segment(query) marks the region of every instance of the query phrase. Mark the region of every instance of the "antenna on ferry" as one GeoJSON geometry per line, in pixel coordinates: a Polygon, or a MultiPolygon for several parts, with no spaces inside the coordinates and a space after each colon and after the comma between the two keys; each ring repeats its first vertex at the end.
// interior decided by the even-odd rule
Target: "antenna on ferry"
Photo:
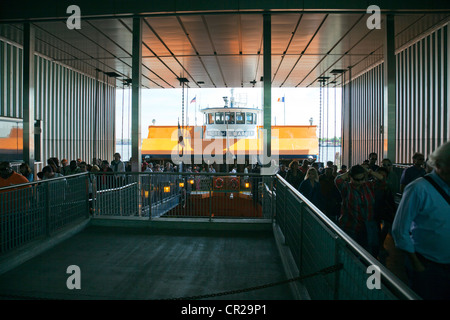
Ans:
{"type": "Polygon", "coordinates": [[[228,97],[226,96],[224,96],[223,99],[225,103],[225,108],[228,108],[228,97]]]}
{"type": "Polygon", "coordinates": [[[234,90],[232,87],[231,91],[230,106],[232,109],[234,106],[234,90]]]}

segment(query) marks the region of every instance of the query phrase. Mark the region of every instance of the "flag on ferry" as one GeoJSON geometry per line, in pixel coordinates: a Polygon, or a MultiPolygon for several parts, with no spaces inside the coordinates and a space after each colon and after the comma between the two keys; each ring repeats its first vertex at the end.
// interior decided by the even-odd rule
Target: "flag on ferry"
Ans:
{"type": "Polygon", "coordinates": [[[285,102],[285,97],[280,97],[282,98],[278,98],[277,102],[285,102]]]}
{"type": "Polygon", "coordinates": [[[190,103],[196,102],[196,95],[191,101],[190,103]]]}

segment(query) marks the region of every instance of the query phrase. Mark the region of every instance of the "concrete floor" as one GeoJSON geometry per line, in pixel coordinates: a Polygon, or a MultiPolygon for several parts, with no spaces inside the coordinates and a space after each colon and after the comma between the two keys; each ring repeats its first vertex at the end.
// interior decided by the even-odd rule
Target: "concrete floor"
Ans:
{"type": "MultiPolygon", "coordinates": [[[[0,298],[93,299],[167,299],[197,296],[257,286],[286,279],[273,234],[267,231],[168,231],[148,229],[90,226],[81,232],[32,259],[0,276],[0,298]],[[65,272],[70,265],[80,266],[81,276],[81,289],[69,290],[65,284],[70,275],[65,272]]],[[[286,300],[293,299],[289,286],[286,284],[264,289],[209,298],[213,299],[286,300]]]]}

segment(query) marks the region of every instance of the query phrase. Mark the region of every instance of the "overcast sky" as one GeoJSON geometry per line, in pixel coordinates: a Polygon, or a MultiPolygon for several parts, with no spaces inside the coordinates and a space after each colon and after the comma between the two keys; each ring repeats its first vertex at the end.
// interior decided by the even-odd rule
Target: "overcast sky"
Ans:
{"type": "MultiPolygon", "coordinates": [[[[309,125],[309,119],[313,117],[313,124],[319,125],[320,103],[320,88],[272,88],[272,124],[283,125],[285,120],[285,125],[309,125]],[[285,103],[276,101],[284,96],[285,103]],[[286,115],[286,121],[284,117],[284,107],[286,115]]],[[[156,125],[177,125],[178,119],[182,124],[182,89],[147,89],[142,91],[141,130],[141,135],[144,140],[147,136],[149,127],[154,119],[156,125]]],[[[231,89],[227,88],[219,89],[184,89],[185,98],[184,102],[185,114],[189,114],[189,125],[195,125],[195,116],[197,113],[197,125],[203,125],[203,117],[200,108],[224,106],[223,96],[231,97],[231,89]],[[190,103],[195,96],[197,103],[190,103]]],[[[328,126],[321,127],[325,138],[327,130],[330,138],[334,137],[335,123],[334,109],[336,104],[336,136],[340,137],[341,111],[341,95],[340,90],[328,89],[329,101],[324,88],[322,94],[324,115],[322,119],[328,126]],[[327,118],[327,104],[329,112],[327,118]],[[334,98],[336,95],[336,103],[334,98]]],[[[128,138],[130,121],[129,117],[130,107],[129,91],[125,91],[124,96],[122,89],[117,89],[116,112],[116,138],[120,139],[122,135],[122,126],[124,139],[128,138]]],[[[261,88],[250,89],[236,88],[233,93],[235,100],[247,100],[247,106],[261,108],[261,88]]]]}

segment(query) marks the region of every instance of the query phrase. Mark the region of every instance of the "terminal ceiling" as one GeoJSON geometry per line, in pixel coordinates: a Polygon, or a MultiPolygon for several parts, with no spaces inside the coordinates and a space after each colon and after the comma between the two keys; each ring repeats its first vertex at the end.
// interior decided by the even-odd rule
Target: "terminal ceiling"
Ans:
{"type": "MultiPolygon", "coordinates": [[[[261,87],[263,71],[263,13],[244,13],[216,12],[192,14],[149,16],[143,17],[142,68],[142,85],[146,88],[180,88],[180,77],[188,79],[190,88],[261,87]]],[[[271,16],[272,30],[272,87],[302,87],[319,86],[319,77],[329,77],[328,81],[336,80],[337,85],[341,84],[342,76],[334,70],[346,70],[351,66],[353,77],[383,60],[384,29],[367,29],[366,22],[370,15],[363,13],[338,13],[272,12],[271,16]]],[[[33,21],[36,34],[36,52],[91,75],[107,78],[120,87],[131,77],[132,53],[132,17],[96,18],[82,18],[80,30],[68,30],[65,20],[33,21]]],[[[445,13],[412,13],[395,15],[396,49],[400,49],[417,37],[448,21],[450,14],[445,13]]],[[[22,23],[0,23],[0,37],[12,42],[22,44],[22,23]]],[[[382,27],[384,22],[382,14],[382,27]]]]}

